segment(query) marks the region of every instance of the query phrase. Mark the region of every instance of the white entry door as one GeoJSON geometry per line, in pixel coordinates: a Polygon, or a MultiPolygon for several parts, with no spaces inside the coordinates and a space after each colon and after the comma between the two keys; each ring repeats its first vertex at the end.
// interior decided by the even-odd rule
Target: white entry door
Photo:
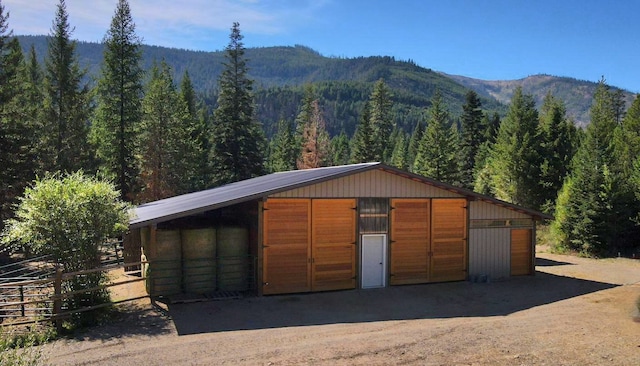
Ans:
{"type": "Polygon", "coordinates": [[[362,236],[361,274],[362,282],[361,284],[363,289],[384,287],[386,284],[386,258],[387,238],[386,234],[367,234],[362,236]]]}

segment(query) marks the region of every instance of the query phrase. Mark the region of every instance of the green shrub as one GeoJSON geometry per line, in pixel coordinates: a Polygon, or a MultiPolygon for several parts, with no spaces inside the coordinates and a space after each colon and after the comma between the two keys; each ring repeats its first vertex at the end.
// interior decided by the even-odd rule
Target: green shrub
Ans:
{"type": "Polygon", "coordinates": [[[0,328],[0,365],[7,366],[30,366],[41,365],[45,363],[46,359],[43,355],[42,349],[38,346],[43,344],[56,336],[53,328],[48,327],[43,330],[36,331],[31,330],[25,333],[7,332],[2,328],[0,328]]]}

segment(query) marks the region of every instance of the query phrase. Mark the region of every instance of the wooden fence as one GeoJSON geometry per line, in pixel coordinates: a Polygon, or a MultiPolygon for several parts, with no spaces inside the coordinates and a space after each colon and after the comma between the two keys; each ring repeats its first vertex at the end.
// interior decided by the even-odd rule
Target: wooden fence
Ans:
{"type": "Polygon", "coordinates": [[[133,263],[111,264],[98,268],[68,273],[64,273],[60,267],[56,270],[54,276],[43,279],[10,282],[0,284],[0,320],[3,326],[14,326],[53,321],[58,328],[62,327],[62,322],[74,314],[90,311],[126,302],[142,299],[150,297],[145,293],[128,296],[114,301],[72,310],[64,309],[62,304],[65,299],[81,293],[90,293],[119,286],[128,285],[146,280],[141,276],[125,276],[119,279],[109,281],[108,283],[91,288],[74,291],[63,291],[63,283],[85,275],[100,272],[110,272],[122,268],[124,273],[124,267],[139,266],[147,262],[137,262],[133,263]]]}

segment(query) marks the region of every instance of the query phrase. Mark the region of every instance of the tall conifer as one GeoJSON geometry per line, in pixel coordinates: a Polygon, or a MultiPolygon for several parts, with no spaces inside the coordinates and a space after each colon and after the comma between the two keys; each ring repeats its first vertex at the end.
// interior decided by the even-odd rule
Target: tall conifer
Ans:
{"type": "Polygon", "coordinates": [[[461,177],[461,183],[466,188],[472,188],[474,181],[476,161],[476,157],[479,149],[484,140],[482,130],[481,132],[483,114],[481,108],[481,102],[476,92],[472,91],[468,91],[465,96],[465,103],[463,106],[463,112],[461,120],[462,124],[460,151],[461,177]]]}
{"type": "Polygon", "coordinates": [[[500,125],[496,141],[492,149],[488,164],[491,170],[491,187],[496,197],[506,201],[535,209],[539,209],[541,202],[541,195],[539,183],[541,162],[537,132],[538,116],[533,96],[523,94],[522,88],[518,87],[513,95],[507,115],[500,125]]]}
{"type": "Polygon", "coordinates": [[[72,172],[81,169],[92,169],[93,152],[88,141],[88,121],[91,110],[88,85],[82,83],[85,71],[81,70],[75,52],[76,42],[71,40],[72,29],[69,24],[65,0],[61,0],[56,8],[56,13],[48,43],[48,53],[45,60],[44,95],[44,127],[46,139],[47,157],[46,166],[47,170],[72,172]]]}
{"type": "Polygon", "coordinates": [[[139,174],[135,151],[135,141],[142,115],[141,103],[143,94],[140,38],[135,33],[135,24],[132,19],[128,0],[119,0],[109,28],[104,38],[104,57],[97,89],[97,107],[91,135],[100,163],[101,170],[113,178],[119,191],[124,199],[132,200],[139,174]]]}
{"type": "Polygon", "coordinates": [[[230,41],[225,50],[225,61],[223,70],[218,81],[219,86],[218,105],[214,113],[214,124],[212,130],[212,150],[210,156],[210,160],[212,176],[212,184],[216,186],[250,178],[261,175],[265,173],[264,161],[265,141],[264,133],[260,124],[255,120],[254,103],[252,92],[253,81],[247,75],[247,61],[244,54],[245,50],[242,41],[243,37],[240,32],[239,23],[235,22],[231,28],[230,41]]]}
{"type": "Polygon", "coordinates": [[[369,109],[370,117],[370,124],[373,136],[373,145],[368,148],[373,150],[375,160],[382,162],[389,162],[394,146],[393,142],[389,138],[394,129],[394,121],[393,123],[391,92],[382,78],[375,83],[370,99],[369,109]]]}

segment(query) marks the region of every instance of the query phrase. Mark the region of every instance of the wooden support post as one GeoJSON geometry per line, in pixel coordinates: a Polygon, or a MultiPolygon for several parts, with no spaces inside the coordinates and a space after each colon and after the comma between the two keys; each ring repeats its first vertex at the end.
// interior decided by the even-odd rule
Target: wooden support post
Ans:
{"type": "Polygon", "coordinates": [[[60,332],[62,331],[62,320],[58,318],[58,315],[62,313],[62,276],[63,272],[62,268],[58,266],[56,269],[56,272],[54,282],[54,291],[53,316],[54,321],[57,331],[60,332]]]}
{"type": "Polygon", "coordinates": [[[25,317],[24,292],[24,290],[23,285],[20,285],[19,288],[20,297],[21,307],[21,316],[24,317],[25,317]]]}

